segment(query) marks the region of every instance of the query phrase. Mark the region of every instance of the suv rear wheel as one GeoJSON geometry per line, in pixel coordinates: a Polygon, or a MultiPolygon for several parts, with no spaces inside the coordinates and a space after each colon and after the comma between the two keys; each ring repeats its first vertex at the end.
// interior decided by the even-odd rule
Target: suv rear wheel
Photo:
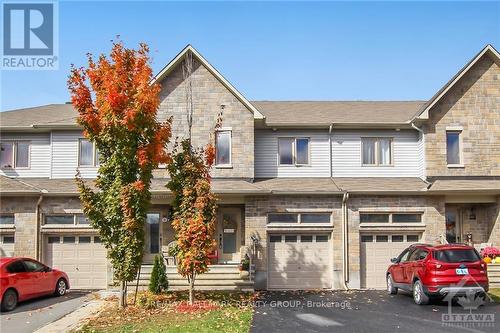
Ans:
{"type": "Polygon", "coordinates": [[[425,294],[423,286],[420,280],[416,280],[413,285],[413,298],[415,303],[419,305],[424,305],[429,303],[429,297],[425,294]]]}
{"type": "Polygon", "coordinates": [[[394,295],[392,294],[397,294],[398,290],[398,288],[394,286],[391,274],[387,274],[387,291],[388,293],[394,295]]]}

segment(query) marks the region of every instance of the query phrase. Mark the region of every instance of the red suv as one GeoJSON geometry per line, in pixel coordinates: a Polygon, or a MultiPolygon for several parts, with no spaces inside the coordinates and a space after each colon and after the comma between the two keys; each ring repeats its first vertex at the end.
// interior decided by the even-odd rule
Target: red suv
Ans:
{"type": "Polygon", "coordinates": [[[459,244],[451,244],[434,246],[426,244],[415,244],[404,250],[397,258],[390,259],[393,264],[389,266],[386,274],[387,290],[390,294],[395,294],[401,289],[412,292],[415,303],[420,305],[428,303],[431,298],[442,298],[449,294],[456,296],[472,293],[479,294],[485,294],[488,290],[487,266],[473,247],[459,244]]]}

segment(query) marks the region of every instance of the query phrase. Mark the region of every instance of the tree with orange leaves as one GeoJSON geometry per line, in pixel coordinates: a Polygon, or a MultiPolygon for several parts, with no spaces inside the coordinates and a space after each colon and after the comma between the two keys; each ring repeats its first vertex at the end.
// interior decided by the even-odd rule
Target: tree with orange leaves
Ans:
{"type": "Polygon", "coordinates": [[[120,299],[120,306],[126,306],[125,283],[134,279],[142,262],[144,243],[144,225],[151,197],[150,190],[153,169],[157,168],[160,163],[168,163],[170,158],[165,149],[171,137],[171,120],[161,123],[157,121],[157,112],[160,102],[159,98],[160,86],[152,83],[152,70],[150,66],[149,50],[146,44],[141,44],[138,50],[125,48],[121,41],[113,42],[110,56],[100,55],[97,60],[88,54],[88,68],[78,68],[72,67],[68,82],[72,104],[79,113],[78,122],[83,128],[85,137],[95,144],[98,151],[99,161],[98,175],[94,189],[83,181],[78,172],[76,178],[84,213],[88,216],[92,226],[98,230],[103,243],[108,251],[108,256],[114,269],[114,277],[121,282],[122,293],[120,299]]]}
{"type": "MultiPolygon", "coordinates": [[[[186,90],[188,129],[188,137],[176,143],[172,153],[172,160],[167,167],[170,177],[167,187],[171,190],[174,196],[172,204],[173,215],[172,220],[172,225],[176,233],[176,256],[178,260],[178,272],[189,281],[189,302],[192,306],[194,300],[194,284],[197,276],[208,271],[210,260],[209,256],[217,246],[214,238],[216,219],[217,199],[211,190],[211,180],[210,171],[215,159],[214,135],[204,148],[192,146],[191,136],[192,112],[192,95],[190,90],[192,74],[192,56],[189,52],[184,61],[184,75],[186,90]]],[[[214,131],[221,126],[222,114],[216,120],[214,131]]]]}

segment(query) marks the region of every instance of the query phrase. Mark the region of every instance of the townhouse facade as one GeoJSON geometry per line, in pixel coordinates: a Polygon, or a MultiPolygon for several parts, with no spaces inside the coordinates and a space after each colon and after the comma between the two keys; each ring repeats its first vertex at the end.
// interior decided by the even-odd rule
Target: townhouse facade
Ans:
{"type": "MultiPolygon", "coordinates": [[[[182,137],[186,131],[185,104],[185,80],[182,70],[186,55],[190,54],[195,62],[192,76],[194,111],[192,136],[194,145],[204,145],[208,140],[218,113],[223,113],[223,125],[216,133],[217,158],[213,171],[213,190],[219,198],[216,238],[218,245],[217,260],[220,265],[238,263],[247,255],[256,269],[250,284],[254,289],[385,288],[385,272],[390,260],[411,243],[469,243],[479,248],[488,244],[500,246],[500,54],[488,44],[428,101],[249,101],[191,46],[185,48],[155,76],[154,80],[161,84],[159,121],[173,116],[173,137],[182,137]]],[[[2,112],[0,116],[0,255],[30,256],[68,272],[73,288],[105,288],[112,283],[112,272],[98,234],[83,214],[74,180],[77,169],[89,183],[98,174],[99,156],[93,144],[85,139],[76,121],[77,114],[70,104],[54,104],[38,107],[2,112]]],[[[149,263],[175,240],[169,219],[171,195],[165,186],[169,176],[165,169],[159,168],[152,183],[152,206],[147,216],[144,263],[149,263]]]]}

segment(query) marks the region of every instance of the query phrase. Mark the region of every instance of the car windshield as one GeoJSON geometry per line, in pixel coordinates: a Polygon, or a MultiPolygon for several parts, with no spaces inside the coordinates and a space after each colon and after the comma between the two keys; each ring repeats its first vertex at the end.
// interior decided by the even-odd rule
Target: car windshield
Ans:
{"type": "Polygon", "coordinates": [[[467,262],[472,262],[479,261],[480,257],[476,251],[472,249],[450,249],[446,250],[440,250],[434,251],[434,257],[436,260],[450,263],[467,262]]]}

